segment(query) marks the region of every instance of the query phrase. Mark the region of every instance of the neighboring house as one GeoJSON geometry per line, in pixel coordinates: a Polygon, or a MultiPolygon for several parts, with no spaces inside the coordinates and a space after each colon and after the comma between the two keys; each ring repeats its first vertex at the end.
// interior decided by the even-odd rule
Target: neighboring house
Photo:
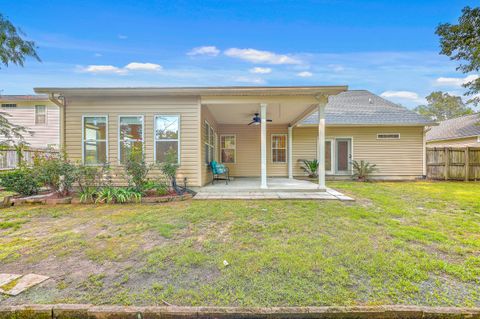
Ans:
{"type": "MultiPolygon", "coordinates": [[[[59,144],[59,107],[50,101],[46,95],[0,95],[1,111],[11,116],[5,116],[11,123],[25,127],[29,131],[33,133],[33,135],[26,133],[23,134],[25,141],[33,148],[58,148],[59,144]]],[[[5,141],[5,137],[0,137],[0,141],[5,141]]]]}
{"type": "MultiPolygon", "coordinates": [[[[351,160],[365,160],[378,165],[375,177],[386,179],[412,179],[424,176],[424,127],[434,124],[415,113],[366,91],[347,91],[347,86],[315,86],[311,87],[216,87],[194,88],[35,88],[36,93],[48,93],[54,102],[61,105],[61,141],[70,159],[77,160],[89,165],[101,165],[107,161],[118,174],[117,183],[126,182],[121,176],[122,162],[127,147],[142,144],[147,161],[161,163],[165,158],[166,150],[175,150],[180,166],[178,171],[179,179],[186,178],[189,186],[202,186],[211,182],[212,178],[208,163],[213,160],[223,163],[230,168],[231,175],[239,177],[260,177],[260,187],[267,188],[267,177],[304,177],[301,160],[319,158],[319,189],[325,189],[325,176],[333,178],[349,178],[352,173],[351,160]]],[[[152,172],[152,176],[160,173],[157,169],[152,172]]]]}
{"type": "Polygon", "coordinates": [[[447,120],[440,122],[438,126],[434,127],[427,131],[427,147],[463,147],[467,146],[472,147],[480,147],[480,113],[475,113],[477,114],[467,115],[447,120]]]}

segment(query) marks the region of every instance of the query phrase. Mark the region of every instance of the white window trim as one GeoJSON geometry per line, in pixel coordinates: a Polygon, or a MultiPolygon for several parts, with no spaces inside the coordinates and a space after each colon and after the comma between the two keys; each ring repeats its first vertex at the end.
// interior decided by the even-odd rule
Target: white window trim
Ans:
{"type": "Polygon", "coordinates": [[[236,164],[236,148],[237,142],[236,144],[237,139],[236,138],[236,134],[221,134],[220,137],[220,160],[222,164],[236,164]],[[233,136],[234,138],[235,143],[234,152],[234,162],[232,162],[224,163],[221,155],[222,153],[223,148],[224,150],[222,143],[222,137],[230,137],[233,136]]]}
{"type": "Polygon", "coordinates": [[[401,138],[400,133],[377,133],[377,140],[399,140],[401,138]],[[394,137],[384,137],[386,138],[378,137],[381,135],[398,135],[398,138],[394,137]]]}
{"type": "Polygon", "coordinates": [[[177,141],[177,164],[181,166],[181,146],[180,148],[181,142],[181,114],[177,113],[164,113],[160,114],[155,114],[154,116],[153,123],[154,133],[153,131],[154,137],[154,145],[153,162],[156,163],[161,163],[156,161],[156,142],[167,141],[177,141]],[[156,121],[157,117],[161,117],[162,116],[177,116],[178,118],[178,135],[177,139],[158,139],[157,141],[156,134],[156,121]]]}
{"type": "MultiPolygon", "coordinates": [[[[272,135],[271,133],[270,148],[270,162],[275,165],[278,164],[287,164],[288,162],[288,138],[287,134],[279,133],[273,133],[272,135]],[[284,136],[285,138],[285,146],[284,151],[285,149],[285,161],[281,162],[277,161],[278,162],[273,161],[273,149],[274,151],[273,144],[273,138],[276,136],[284,136]]],[[[281,148],[277,148],[275,149],[282,150],[282,148],[281,148]]]]}
{"type": "Polygon", "coordinates": [[[325,142],[330,142],[330,162],[331,160],[330,170],[326,171],[325,173],[328,175],[334,175],[334,171],[335,157],[334,149],[335,139],[333,138],[327,138],[326,137],[325,142]]]}
{"type": "MultiPolygon", "coordinates": [[[[88,114],[84,114],[86,115],[82,115],[82,138],[81,142],[82,152],[82,163],[87,166],[102,166],[107,163],[109,162],[109,116],[105,114],[94,114],[92,115],[88,114]],[[106,146],[106,162],[102,164],[103,163],[93,164],[86,164],[85,161],[85,149],[84,145],[85,141],[85,118],[87,117],[102,117],[106,118],[106,138],[105,142],[106,146]]],[[[97,141],[104,141],[102,140],[94,140],[97,141]]]]}
{"type": "Polygon", "coordinates": [[[45,105],[39,104],[34,106],[34,121],[35,125],[40,125],[47,126],[48,121],[47,112],[47,106],[45,105]],[[44,107],[44,111],[45,121],[44,123],[37,123],[37,108],[38,106],[42,106],[44,107]]]}
{"type": "MultiPolygon", "coordinates": [[[[208,145],[208,146],[213,148],[214,158],[211,160],[215,160],[215,140],[213,145],[209,143],[210,141],[210,133],[213,129],[214,137],[215,138],[216,132],[207,120],[204,121],[205,127],[204,125],[202,135],[206,129],[206,126],[208,126],[208,136],[205,137],[204,145],[208,145]]],[[[208,166],[210,165],[209,163],[205,163],[205,157],[201,160],[204,161],[204,166],[208,166]]],[[[203,149],[205,148],[202,145],[203,149]]]]}
{"type": "Polygon", "coordinates": [[[117,148],[117,161],[118,165],[125,165],[121,162],[121,158],[120,154],[121,150],[120,142],[121,144],[120,135],[120,127],[121,129],[120,122],[121,118],[126,117],[141,117],[142,119],[142,149],[143,155],[145,152],[145,137],[144,139],[145,131],[145,122],[144,115],[136,114],[127,114],[125,115],[121,114],[123,115],[118,115],[117,128],[117,141],[118,139],[117,148]]]}

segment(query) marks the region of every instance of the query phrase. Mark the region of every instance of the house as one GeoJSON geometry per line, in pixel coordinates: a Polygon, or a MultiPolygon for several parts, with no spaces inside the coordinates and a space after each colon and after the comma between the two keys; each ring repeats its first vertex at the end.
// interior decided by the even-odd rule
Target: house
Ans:
{"type": "MultiPolygon", "coordinates": [[[[237,177],[258,177],[260,188],[268,188],[268,177],[305,177],[301,160],[319,158],[319,189],[325,189],[325,178],[350,178],[352,172],[351,161],[364,159],[377,165],[376,179],[414,179],[424,175],[424,128],[433,123],[413,112],[366,91],[348,91],[346,86],[307,86],[303,87],[279,87],[125,88],[35,88],[36,93],[48,94],[51,100],[60,106],[61,141],[70,159],[90,165],[100,165],[107,162],[118,172],[122,172],[122,164],[127,147],[134,145],[143,146],[144,154],[149,162],[162,163],[168,150],[176,152],[180,167],[178,171],[179,179],[186,179],[188,186],[203,186],[210,183],[212,178],[208,163],[215,159],[229,167],[231,175],[237,177]]],[[[119,173],[115,183],[125,182],[119,173]]],[[[154,169],[152,176],[161,173],[154,169]]]]}
{"type": "Polygon", "coordinates": [[[438,126],[430,128],[427,133],[427,147],[480,147],[480,113],[475,114],[467,115],[447,120],[440,122],[438,126]]]}
{"type": "MultiPolygon", "coordinates": [[[[11,123],[25,127],[29,131],[33,133],[31,135],[27,133],[23,134],[24,140],[28,143],[30,147],[38,149],[53,148],[58,148],[59,144],[59,107],[50,101],[47,95],[0,95],[1,111],[11,123]]],[[[6,141],[6,137],[0,137],[0,141],[6,141]]]]}

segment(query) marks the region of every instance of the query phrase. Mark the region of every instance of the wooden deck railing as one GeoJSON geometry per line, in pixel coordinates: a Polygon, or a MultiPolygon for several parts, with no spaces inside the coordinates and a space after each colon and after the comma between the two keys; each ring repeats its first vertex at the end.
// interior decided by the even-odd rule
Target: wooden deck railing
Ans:
{"type": "Polygon", "coordinates": [[[472,180],[480,180],[480,147],[446,147],[442,148],[426,148],[426,164],[427,178],[433,179],[450,180],[463,180],[467,181],[472,180]]]}
{"type": "Polygon", "coordinates": [[[58,155],[58,151],[54,150],[44,149],[31,149],[19,151],[15,149],[0,149],[0,170],[9,170],[17,168],[21,163],[28,165],[32,165],[35,157],[38,156],[54,155],[58,155]]]}

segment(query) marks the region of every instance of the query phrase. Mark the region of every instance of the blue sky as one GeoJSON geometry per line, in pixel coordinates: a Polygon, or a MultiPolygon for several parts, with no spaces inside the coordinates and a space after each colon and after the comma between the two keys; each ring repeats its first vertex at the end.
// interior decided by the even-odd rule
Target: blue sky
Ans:
{"type": "Polygon", "coordinates": [[[456,22],[462,8],[467,5],[474,6],[478,1],[443,0],[427,1],[247,1],[113,1],[1,0],[0,11],[37,43],[42,63],[29,59],[24,68],[13,66],[0,69],[0,88],[3,94],[31,94],[33,87],[58,86],[66,87],[125,86],[318,85],[347,85],[352,89],[366,89],[411,108],[423,102],[425,96],[434,90],[442,90],[459,95],[464,91],[461,86],[467,76],[455,71],[456,63],[439,54],[438,38],[433,32],[440,22],[456,22]]]}

